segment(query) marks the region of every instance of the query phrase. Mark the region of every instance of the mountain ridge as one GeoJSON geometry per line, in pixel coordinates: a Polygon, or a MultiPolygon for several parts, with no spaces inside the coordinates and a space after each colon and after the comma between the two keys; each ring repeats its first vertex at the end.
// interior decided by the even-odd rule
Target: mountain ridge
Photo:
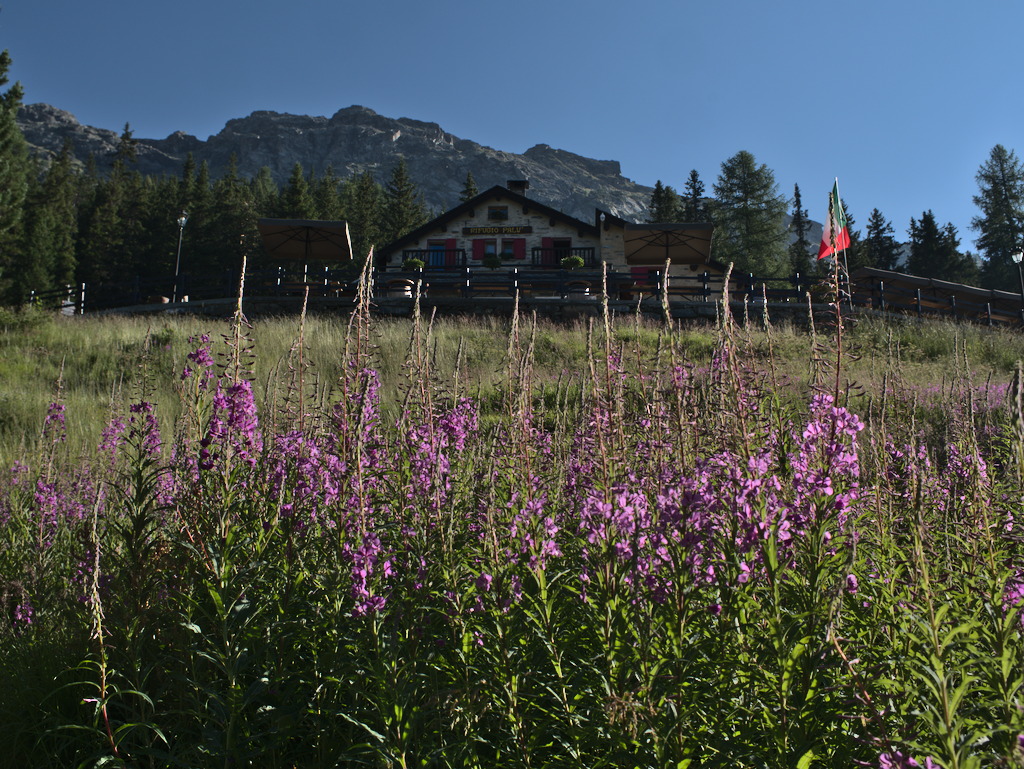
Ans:
{"type": "MultiPolygon", "coordinates": [[[[190,152],[197,163],[207,162],[214,178],[224,173],[234,155],[240,175],[252,178],[265,166],[280,185],[288,179],[296,162],[319,178],[329,165],[340,178],[368,171],[383,184],[401,156],[426,205],[434,211],[443,211],[457,204],[468,172],[482,189],[514,179],[529,180],[531,197],[588,222],[599,207],[627,220],[640,221],[646,217],[652,188],[623,177],[619,161],[595,159],[540,143],[519,154],[488,147],[447,132],[439,124],[407,118],[389,118],[359,104],[339,109],[331,117],[300,115],[263,110],[228,120],[222,130],[204,140],[178,130],[162,139],[136,138],[137,169],[144,174],[177,176],[190,152]]],[[[92,157],[102,172],[110,167],[119,141],[119,133],[82,124],[70,113],[45,103],[22,105],[17,122],[34,153],[51,157],[59,153],[66,139],[72,139],[75,160],[83,165],[92,157]]]]}

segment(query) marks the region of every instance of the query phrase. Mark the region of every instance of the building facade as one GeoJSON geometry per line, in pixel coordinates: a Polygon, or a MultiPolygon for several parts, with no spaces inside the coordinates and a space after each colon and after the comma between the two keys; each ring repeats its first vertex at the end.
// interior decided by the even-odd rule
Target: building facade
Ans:
{"type": "Polygon", "coordinates": [[[718,276],[725,270],[711,259],[712,224],[635,224],[598,209],[593,222],[582,221],[527,197],[528,182],[511,180],[505,187],[494,186],[377,251],[378,269],[399,271],[416,259],[429,271],[482,268],[508,272],[514,269],[557,270],[571,264],[579,269],[620,271],[642,276],[651,270],[664,270],[667,262],[672,277],[689,277],[709,272],[718,276]]]}

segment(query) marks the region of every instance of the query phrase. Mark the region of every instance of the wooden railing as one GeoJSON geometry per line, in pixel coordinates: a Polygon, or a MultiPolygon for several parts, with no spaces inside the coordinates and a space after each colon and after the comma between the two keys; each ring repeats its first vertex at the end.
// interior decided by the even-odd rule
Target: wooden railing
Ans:
{"type": "MultiPolygon", "coordinates": [[[[610,300],[635,302],[665,298],[670,302],[712,302],[722,297],[724,276],[705,272],[669,277],[667,283],[661,270],[608,271],[517,268],[493,270],[467,267],[410,271],[380,269],[373,272],[374,294],[379,297],[410,297],[418,286],[423,297],[521,297],[552,298],[595,297],[606,289],[610,300]]],[[[844,303],[888,313],[948,317],[992,324],[1016,324],[1024,321],[1024,304],[1018,293],[985,290],[894,273],[875,272],[870,277],[856,277],[851,293],[843,286],[844,303]]],[[[31,294],[30,303],[76,314],[135,305],[150,305],[168,302],[175,285],[174,275],[155,278],[136,278],[122,283],[79,284],[31,294]]],[[[355,299],[359,279],[351,268],[277,268],[247,271],[246,296],[300,297],[306,294],[315,299],[355,299]]],[[[730,292],[733,301],[805,302],[809,290],[817,303],[827,301],[827,292],[812,279],[798,274],[780,279],[733,273],[730,292]]],[[[240,277],[234,270],[200,275],[180,273],[177,280],[178,296],[191,302],[236,296],[240,277]]]]}
{"type": "Polygon", "coordinates": [[[590,247],[552,248],[535,247],[531,248],[531,267],[542,269],[561,269],[561,259],[568,257],[579,257],[583,262],[583,269],[592,269],[596,267],[596,248],[590,247]]]}

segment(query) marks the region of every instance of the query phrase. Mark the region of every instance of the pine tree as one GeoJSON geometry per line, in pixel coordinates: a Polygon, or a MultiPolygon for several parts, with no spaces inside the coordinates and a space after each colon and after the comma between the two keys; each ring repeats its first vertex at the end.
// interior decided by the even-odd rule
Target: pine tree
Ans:
{"type": "Polygon", "coordinates": [[[389,243],[427,222],[427,213],[416,186],[409,175],[408,168],[404,157],[400,157],[384,190],[384,205],[382,227],[383,243],[389,243]]]}
{"type": "Polygon", "coordinates": [[[679,221],[681,217],[681,208],[678,194],[671,186],[665,185],[658,179],[653,191],[649,203],[648,223],[674,223],[679,221]]]}
{"type": "Polygon", "coordinates": [[[817,269],[816,260],[812,252],[812,245],[807,236],[810,229],[810,224],[807,210],[802,207],[802,199],[799,184],[794,184],[793,206],[789,228],[791,235],[791,241],[789,247],[789,258],[793,270],[803,276],[812,275],[817,269]]]}
{"type": "Polygon", "coordinates": [[[703,197],[705,189],[704,182],[700,180],[698,171],[694,169],[689,173],[682,200],[682,221],[690,223],[697,223],[709,221],[708,212],[703,197]]]}
{"type": "MultiPolygon", "coordinates": [[[[29,168],[27,144],[16,123],[16,116],[22,100],[23,91],[19,83],[15,83],[4,93],[0,95],[0,286],[11,279],[11,267],[17,256],[15,251],[22,235],[23,214],[29,183],[29,168]]],[[[11,65],[9,53],[5,50],[0,55],[0,88],[8,83],[7,73],[11,65]]]]}
{"type": "Polygon", "coordinates": [[[982,213],[972,219],[971,228],[979,233],[976,243],[985,258],[982,270],[983,285],[990,288],[999,288],[1014,284],[1018,280],[1017,269],[1010,256],[1024,247],[1024,166],[1013,151],[997,144],[991,151],[989,158],[980,168],[976,176],[980,192],[972,199],[982,213]]]}
{"type": "Polygon", "coordinates": [[[714,220],[716,224],[713,258],[725,263],[733,262],[737,272],[749,272],[759,277],[782,276],[790,271],[787,248],[788,233],[784,221],[787,205],[786,197],[780,196],[773,172],[764,164],[758,165],[753,155],[746,151],[742,151],[722,163],[720,176],[714,186],[715,198],[714,220]]]}
{"type": "Polygon", "coordinates": [[[899,266],[901,246],[896,240],[891,222],[886,219],[876,207],[870,214],[865,230],[865,235],[862,245],[864,256],[865,266],[886,270],[896,270],[899,266]]]}
{"type": "Polygon", "coordinates": [[[477,196],[480,193],[471,171],[467,173],[463,188],[459,200],[461,204],[477,196]]]}

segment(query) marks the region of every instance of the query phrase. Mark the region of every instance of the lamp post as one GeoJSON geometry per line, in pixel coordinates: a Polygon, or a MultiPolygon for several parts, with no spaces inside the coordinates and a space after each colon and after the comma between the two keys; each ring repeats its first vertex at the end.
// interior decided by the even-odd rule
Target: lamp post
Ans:
{"type": "Polygon", "coordinates": [[[174,283],[172,295],[172,302],[178,302],[178,293],[180,266],[180,261],[183,236],[183,231],[188,219],[188,213],[183,210],[177,220],[179,228],[179,235],[176,260],[174,283]]]}

